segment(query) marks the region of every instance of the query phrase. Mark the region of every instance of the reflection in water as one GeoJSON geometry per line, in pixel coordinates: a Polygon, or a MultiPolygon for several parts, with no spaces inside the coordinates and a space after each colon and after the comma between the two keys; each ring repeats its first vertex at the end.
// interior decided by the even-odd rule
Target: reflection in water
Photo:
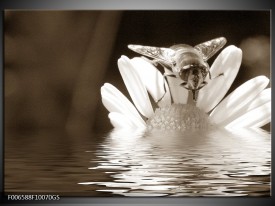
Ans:
{"type": "MultiPolygon", "coordinates": [[[[161,133],[155,132],[147,134],[138,131],[134,132],[133,131],[113,130],[107,138],[97,146],[96,153],[96,157],[91,159],[91,165],[89,168],[91,172],[91,178],[86,182],[78,183],[87,187],[93,186],[94,189],[108,196],[118,195],[129,196],[245,196],[270,196],[271,150],[271,145],[270,134],[260,130],[240,130],[231,132],[224,130],[203,131],[194,133],[161,133]],[[105,178],[98,178],[98,173],[105,173],[105,178]]],[[[86,151],[93,154],[96,151],[86,151]]]]}

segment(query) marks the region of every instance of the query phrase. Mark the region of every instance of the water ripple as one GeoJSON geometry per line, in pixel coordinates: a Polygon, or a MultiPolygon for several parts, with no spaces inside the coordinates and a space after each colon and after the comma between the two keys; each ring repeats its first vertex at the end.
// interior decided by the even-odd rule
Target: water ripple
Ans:
{"type": "Polygon", "coordinates": [[[271,145],[270,134],[260,130],[243,130],[231,132],[224,130],[216,130],[207,133],[199,132],[187,134],[174,134],[152,133],[148,134],[123,131],[113,131],[106,138],[104,142],[100,143],[95,151],[88,151],[96,154],[96,158],[91,159],[92,167],[88,167],[91,172],[91,181],[79,183],[84,186],[93,185],[93,189],[107,196],[117,195],[128,196],[241,196],[270,196],[271,150],[271,145]],[[98,173],[105,173],[106,180],[99,176],[98,173]]]}

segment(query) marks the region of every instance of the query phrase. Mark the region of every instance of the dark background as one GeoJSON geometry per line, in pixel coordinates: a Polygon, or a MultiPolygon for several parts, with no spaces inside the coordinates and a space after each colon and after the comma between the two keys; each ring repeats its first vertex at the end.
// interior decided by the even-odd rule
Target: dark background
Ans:
{"type": "MultiPolygon", "coordinates": [[[[4,20],[4,116],[5,136],[7,137],[11,131],[21,133],[43,129],[51,131],[58,130],[79,135],[87,135],[94,132],[107,131],[112,128],[107,116],[108,112],[101,103],[100,88],[105,82],[111,83],[128,96],[127,92],[117,68],[117,60],[122,55],[133,57],[138,55],[127,49],[127,44],[136,44],[168,47],[174,44],[183,43],[194,45],[218,37],[223,36],[227,38],[227,45],[235,45],[243,49],[243,62],[236,80],[232,88],[236,88],[245,81],[259,75],[265,75],[270,78],[270,11],[264,11],[11,11],[5,11],[4,20]]],[[[209,60],[210,66],[217,55],[209,60]]]]}
{"type": "MultiPolygon", "coordinates": [[[[221,36],[226,37],[228,41],[227,45],[233,44],[242,48],[244,57],[239,74],[233,87],[238,86],[246,80],[259,75],[265,75],[270,77],[270,11],[116,11],[112,12],[90,11],[28,11],[6,11],[4,17],[4,136],[4,156],[5,160],[4,169],[4,185],[5,191],[28,191],[32,193],[51,191],[59,194],[60,191],[70,191],[76,194],[82,189],[76,182],[88,179],[90,174],[86,172],[91,156],[83,156],[84,147],[86,143],[94,144],[92,132],[110,131],[111,126],[107,117],[108,113],[101,103],[100,88],[105,81],[111,83],[128,95],[117,68],[117,59],[123,54],[132,57],[137,55],[127,49],[127,44],[139,44],[159,46],[169,46],[175,43],[185,43],[193,45],[221,36]],[[86,136],[86,141],[80,136],[86,136]]],[[[166,204],[183,202],[182,198],[169,199],[141,198],[104,198],[104,202],[113,203],[122,202],[155,203],[166,204]]],[[[216,204],[233,203],[236,199],[211,198],[205,199],[184,198],[185,203],[193,204],[210,201],[216,204]]],[[[250,201],[256,205],[272,199],[237,198],[239,203],[246,204],[250,201]]],[[[86,199],[82,202],[92,203],[99,203],[102,199],[98,198],[86,199]]],[[[61,198],[69,203],[78,202],[77,198],[61,198]]],[[[234,3],[239,8],[250,8],[240,2],[234,3]]],[[[210,8],[207,0],[203,8],[210,8]]],[[[49,9],[48,2],[43,6],[49,9]]],[[[212,63],[216,55],[208,62],[212,63]]],[[[232,8],[231,0],[228,7],[232,8]]],[[[256,8],[252,1],[251,7],[256,8]]]]}
{"type": "MultiPolygon", "coordinates": [[[[179,9],[232,9],[236,10],[243,9],[264,9],[273,7],[270,1],[255,1],[251,0],[235,1],[208,0],[198,1],[194,0],[190,1],[185,0],[183,1],[142,1],[117,1],[115,0],[111,2],[102,0],[98,1],[73,1],[69,0],[63,1],[40,1],[36,0],[18,1],[8,0],[10,1],[1,1],[2,8],[15,8],[20,9],[24,8],[41,9],[62,9],[66,8],[73,9],[91,9],[95,8],[100,9],[111,8],[122,9],[120,8],[129,9],[179,9]]],[[[133,203],[146,204],[171,204],[180,205],[183,203],[191,205],[197,204],[222,205],[231,205],[235,202],[246,205],[246,204],[253,205],[262,205],[262,203],[269,204],[272,202],[272,198],[225,198],[199,198],[177,198],[173,199],[157,198],[85,198],[81,199],[81,203],[98,204],[103,202],[117,205],[133,203]]],[[[242,31],[249,29],[254,32],[246,34],[246,37],[255,35],[268,33],[267,39],[269,35],[269,18],[267,19],[268,13],[265,18],[261,18],[257,15],[252,18],[245,18],[246,24],[253,24],[253,28],[248,28],[244,25],[239,25],[240,17],[233,18],[235,14],[232,14],[230,22],[242,31]],[[255,20],[259,20],[256,28],[253,23],[255,20]]],[[[9,120],[10,124],[4,124],[13,130],[16,130],[22,133],[22,131],[26,131],[26,129],[18,129],[21,128],[27,128],[26,121],[22,121],[22,126],[18,126],[14,127],[15,123],[9,120]]],[[[78,205],[80,199],[76,198],[67,198],[69,199],[62,198],[62,202],[78,205]]],[[[114,72],[118,72],[116,66],[112,65],[115,62],[109,62],[114,72]]],[[[263,67],[256,67],[253,71],[258,72],[264,71],[263,67]]],[[[191,41],[195,38],[201,37],[199,33],[197,37],[194,36],[187,41],[191,41]]],[[[229,25],[223,24],[219,27],[230,27],[229,25]]],[[[123,44],[123,54],[127,52],[123,44]]],[[[38,127],[30,127],[27,130],[31,130],[38,127]]],[[[225,37],[235,31],[231,30],[225,37]]],[[[16,170],[16,176],[21,176],[16,170]]],[[[192,22],[190,22],[190,27],[193,27],[192,22]]],[[[15,111],[11,109],[11,113],[15,113],[15,111]]],[[[269,75],[269,68],[266,69],[269,75]]],[[[180,43],[182,43],[183,39],[180,39],[180,43]]],[[[108,125],[110,127],[108,120],[106,120],[108,125]]],[[[22,145],[19,141],[18,146],[22,145]]],[[[75,27],[70,29],[74,31],[75,27]]],[[[269,61],[260,63],[269,63],[269,61]]],[[[103,118],[108,119],[105,115],[103,118]]],[[[113,55],[113,59],[117,60],[113,55]]],[[[12,101],[8,101],[9,105],[12,101]]],[[[25,185],[29,185],[28,181],[25,185]]],[[[21,137],[17,137],[16,142],[17,140],[21,137]]],[[[63,151],[64,155],[67,152],[63,151]]],[[[251,55],[247,55],[246,56],[251,57],[251,55]]],[[[5,95],[4,99],[7,101],[5,95]]],[[[119,82],[115,85],[118,86],[119,82]]],[[[19,108],[24,106],[20,105],[19,108]]],[[[45,25],[41,25],[43,28],[45,25]]],[[[7,68],[5,65],[5,71],[7,68]]],[[[98,104],[101,105],[100,101],[98,104]]]]}

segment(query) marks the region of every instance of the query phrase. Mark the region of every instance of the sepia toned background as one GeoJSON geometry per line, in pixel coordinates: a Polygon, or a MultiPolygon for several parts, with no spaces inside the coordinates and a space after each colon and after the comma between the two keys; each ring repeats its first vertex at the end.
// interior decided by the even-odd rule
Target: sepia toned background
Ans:
{"type": "Polygon", "coordinates": [[[111,128],[107,118],[107,113],[100,102],[100,87],[105,82],[110,82],[119,88],[123,90],[122,80],[118,72],[116,61],[123,54],[132,57],[137,55],[127,49],[129,43],[168,47],[177,43],[186,43],[193,45],[221,36],[226,37],[228,41],[227,45],[233,44],[243,49],[243,62],[237,80],[237,85],[250,78],[260,75],[270,76],[270,31],[269,12],[215,11],[113,11],[5,11],[5,34],[4,38],[5,78],[5,127],[23,130],[34,129],[44,127],[73,129],[78,132],[90,132],[96,130],[105,130],[111,128]]]}
{"type": "MultiPolygon", "coordinates": [[[[117,68],[117,60],[122,55],[133,57],[137,55],[126,48],[128,44],[135,44],[168,47],[174,44],[184,43],[194,45],[218,37],[223,36],[227,38],[227,45],[235,45],[243,49],[243,61],[235,82],[230,91],[249,79],[259,75],[264,75],[270,78],[270,11],[264,11],[24,11],[6,10],[4,14],[4,114],[5,162],[5,188],[10,191],[38,189],[42,190],[46,188],[66,188],[68,185],[55,182],[51,184],[45,182],[41,185],[41,179],[55,177],[54,175],[49,177],[47,171],[30,163],[32,170],[37,172],[37,179],[33,180],[30,185],[25,185],[30,169],[23,170],[29,159],[36,158],[37,162],[50,154],[55,154],[52,161],[60,161],[72,153],[86,141],[93,141],[93,134],[108,132],[112,127],[107,117],[108,113],[101,103],[100,88],[105,82],[111,83],[121,90],[125,95],[129,96],[117,68]],[[17,166],[22,169],[22,177],[15,173],[17,166]],[[17,156],[23,156],[22,161],[14,162],[17,156]],[[55,141],[63,147],[53,147],[55,141]]],[[[210,66],[217,55],[209,60],[210,66]]],[[[48,164],[47,169],[51,168],[52,164],[48,164]]],[[[78,159],[79,163],[86,159],[78,159]]],[[[269,124],[264,128],[269,130],[269,124]]],[[[60,170],[60,175],[66,170],[60,170]]],[[[64,177],[64,183],[69,180],[64,177]]],[[[77,176],[71,175],[69,179],[77,176]]],[[[73,188],[77,191],[77,186],[73,188]]]]}

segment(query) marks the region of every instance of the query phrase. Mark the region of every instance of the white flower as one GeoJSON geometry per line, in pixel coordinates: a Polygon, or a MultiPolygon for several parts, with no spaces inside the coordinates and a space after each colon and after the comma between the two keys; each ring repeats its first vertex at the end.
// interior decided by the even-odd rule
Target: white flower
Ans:
{"type": "Polygon", "coordinates": [[[196,106],[187,105],[188,97],[188,91],[184,88],[180,86],[181,80],[176,78],[168,77],[167,83],[160,71],[150,63],[141,58],[136,58],[130,59],[123,55],[118,61],[119,70],[133,102],[133,104],[117,89],[113,85],[106,83],[101,87],[102,102],[109,112],[109,117],[112,124],[115,128],[129,128],[144,129],[149,127],[153,127],[157,124],[165,126],[156,126],[162,129],[178,129],[182,127],[188,128],[189,123],[194,128],[204,125],[206,115],[206,126],[208,123],[223,128],[235,129],[240,128],[258,128],[263,126],[271,121],[271,88],[266,88],[269,83],[269,79],[264,76],[258,76],[246,82],[225,97],[237,74],[241,64],[242,50],[232,45],[225,48],[216,59],[210,69],[211,73],[212,79],[206,78],[208,84],[200,90],[196,106]],[[178,125],[178,121],[185,122],[178,125]],[[150,93],[152,98],[148,97],[150,93]]]}
{"type": "MultiPolygon", "coordinates": [[[[100,169],[110,174],[112,181],[105,180],[101,182],[93,181],[98,176],[96,172],[92,182],[81,182],[80,185],[91,185],[99,191],[128,196],[186,196],[231,195],[235,196],[252,194],[263,193],[258,191],[258,187],[252,188],[247,187],[247,183],[235,177],[263,176],[266,180],[266,175],[270,175],[270,154],[271,146],[270,133],[264,131],[259,128],[271,121],[271,88],[266,88],[270,80],[264,76],[258,76],[244,83],[227,96],[226,95],[236,77],[240,67],[242,58],[242,51],[234,46],[228,46],[219,55],[210,68],[212,79],[206,78],[208,84],[200,90],[196,104],[192,100],[188,91],[180,85],[182,81],[176,78],[167,77],[167,82],[161,72],[149,62],[141,58],[130,59],[123,55],[118,61],[118,67],[131,98],[132,102],[125,97],[119,90],[109,83],[105,83],[101,88],[102,102],[109,112],[110,121],[115,128],[110,133],[99,148],[99,158],[104,157],[96,166],[88,169],[100,169]],[[232,184],[241,185],[244,190],[240,194],[238,186],[235,193],[232,188],[232,184]],[[201,176],[201,168],[210,173],[206,183],[207,173],[201,176]],[[186,176],[191,181],[187,184],[180,184],[186,181],[186,176]],[[204,189],[199,189],[198,185],[202,185],[204,189]],[[191,172],[187,169],[192,165],[191,172]],[[153,132],[144,133],[148,130],[153,132]],[[114,172],[114,168],[119,170],[114,172]]],[[[251,178],[252,184],[264,186],[270,190],[268,178],[265,182],[251,178]]]]}

